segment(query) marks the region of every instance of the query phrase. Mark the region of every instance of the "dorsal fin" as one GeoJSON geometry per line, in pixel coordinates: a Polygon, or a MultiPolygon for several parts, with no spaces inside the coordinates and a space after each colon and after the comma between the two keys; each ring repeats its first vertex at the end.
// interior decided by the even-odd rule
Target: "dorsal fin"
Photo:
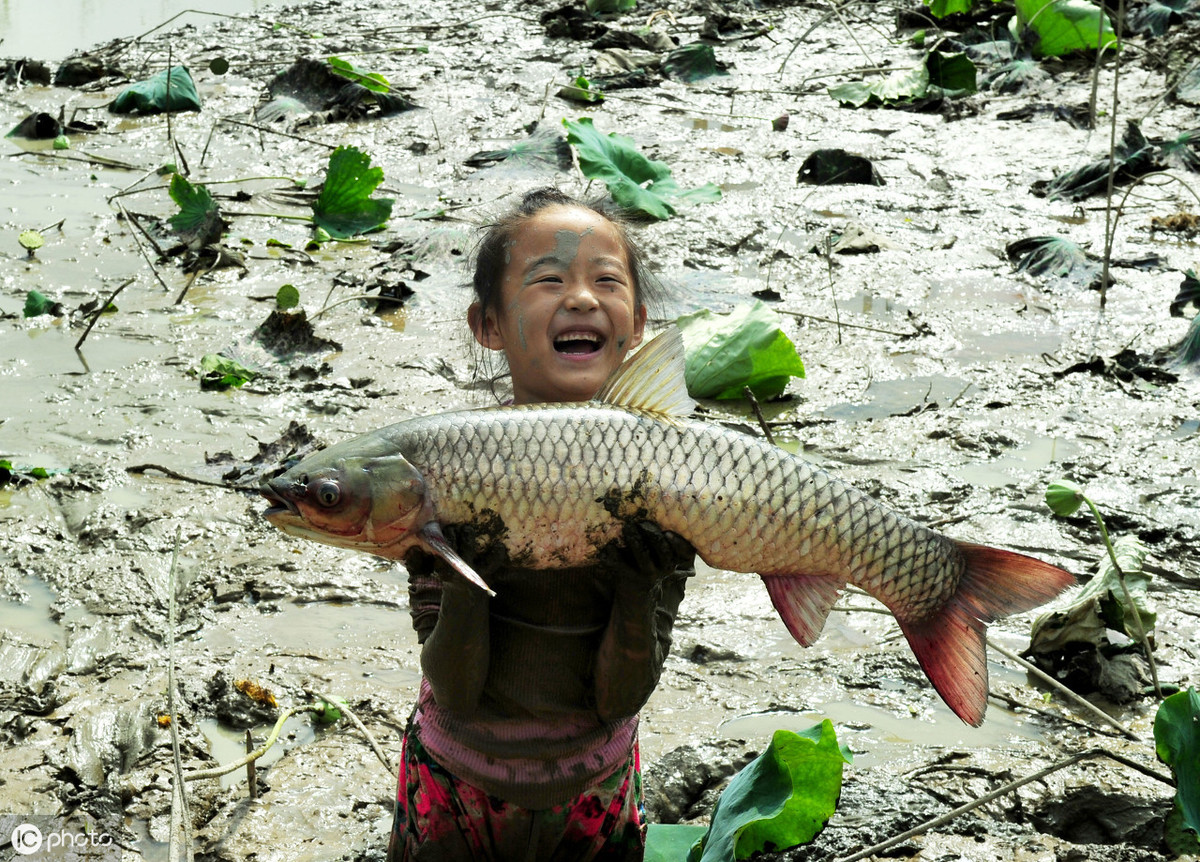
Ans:
{"type": "Polygon", "coordinates": [[[687,417],[694,410],[696,403],[688,394],[685,378],[684,345],[681,332],[675,325],[671,325],[623,363],[610,377],[593,399],[602,403],[669,417],[687,417]]]}

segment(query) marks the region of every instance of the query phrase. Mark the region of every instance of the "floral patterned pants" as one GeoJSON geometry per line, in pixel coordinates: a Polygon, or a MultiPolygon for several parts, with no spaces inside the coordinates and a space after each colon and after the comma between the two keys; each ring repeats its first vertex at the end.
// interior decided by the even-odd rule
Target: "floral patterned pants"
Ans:
{"type": "Polygon", "coordinates": [[[454,860],[485,862],[639,862],[643,859],[646,830],[639,754],[636,742],[627,763],[604,781],[565,803],[545,810],[524,809],[491,795],[459,779],[437,764],[423,747],[411,724],[405,737],[396,808],[387,858],[389,862],[440,862],[454,860]]]}

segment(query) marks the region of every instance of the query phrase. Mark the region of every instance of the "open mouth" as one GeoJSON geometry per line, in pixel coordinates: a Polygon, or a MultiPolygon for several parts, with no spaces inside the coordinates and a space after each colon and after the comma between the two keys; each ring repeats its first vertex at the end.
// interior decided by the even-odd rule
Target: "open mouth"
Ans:
{"type": "Polygon", "coordinates": [[[597,353],[602,349],[605,339],[600,334],[586,331],[567,331],[555,337],[553,346],[557,352],[568,355],[585,356],[597,353]]]}
{"type": "Polygon", "coordinates": [[[259,489],[261,494],[271,504],[264,513],[265,517],[286,513],[299,514],[297,507],[272,487],[270,480],[262,481],[259,489]]]}

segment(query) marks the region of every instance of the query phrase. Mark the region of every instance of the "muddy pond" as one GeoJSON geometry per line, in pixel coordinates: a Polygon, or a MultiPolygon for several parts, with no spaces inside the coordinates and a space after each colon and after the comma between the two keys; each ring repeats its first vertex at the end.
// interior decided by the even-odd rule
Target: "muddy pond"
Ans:
{"type": "MultiPolygon", "coordinates": [[[[1087,579],[1105,551],[1088,516],[1054,517],[1042,500],[1047,483],[1066,477],[1084,486],[1114,533],[1146,543],[1158,678],[1169,691],[1197,684],[1200,563],[1200,386],[1194,369],[1171,361],[1197,303],[1179,300],[1200,252],[1186,216],[1198,210],[1196,174],[1171,165],[1130,192],[1123,184],[1104,303],[1091,275],[1020,272],[1007,247],[1026,237],[1058,237],[1098,256],[1105,250],[1105,194],[1049,199],[1032,187],[1108,155],[1113,85],[1120,87],[1118,139],[1133,119],[1148,138],[1167,141],[1199,125],[1196,103],[1169,89],[1200,59],[1200,18],[1184,13],[1161,36],[1141,35],[1098,71],[1096,128],[1077,121],[1092,97],[1092,55],[1042,59],[1024,88],[960,96],[919,98],[908,108],[840,105],[828,88],[912,68],[941,34],[919,5],[653,2],[605,19],[545,2],[396,3],[317,2],[174,24],[137,41],[140,25],[91,50],[68,86],[57,54],[10,56],[0,42],[0,124],[6,132],[39,112],[64,126],[65,137],[6,137],[0,167],[0,458],[10,463],[0,493],[0,808],[5,819],[58,818],[107,830],[125,859],[168,859],[173,769],[167,679],[174,648],[176,728],[185,772],[233,761],[267,736],[281,709],[342,696],[393,763],[420,676],[402,566],[284,536],[264,521],[258,479],[288,456],[408,417],[495,401],[465,327],[469,254],[478,226],[535,185],[600,192],[571,161],[561,120],[585,117],[669,166],[681,189],[715,184],[722,196],[638,227],[636,236],[669,293],[652,326],[703,308],[723,313],[759,297],[778,313],[808,372],[761,409],[778,442],[906,514],[957,538],[1034,554],[1087,579]],[[369,154],[394,210],[382,229],[357,242],[315,242],[310,203],[334,149],[345,144],[369,154]],[[384,77],[404,104],[364,98],[316,108],[282,76],[300,60],[335,57],[384,77]],[[211,248],[178,249],[168,164],[209,189],[229,224],[211,248]],[[111,114],[114,97],[171,64],[189,67],[201,108],[170,115],[111,114]],[[879,183],[819,185],[799,181],[813,152],[837,149],[867,158],[879,183]],[[312,332],[272,352],[257,335],[284,284],[294,285],[312,332]],[[662,55],[703,39],[722,73],[684,82],[662,55]],[[258,373],[242,386],[213,386],[201,359],[219,353],[258,373]],[[559,95],[581,75],[607,98],[588,104],[559,95]],[[29,254],[18,239],[32,229],[43,243],[29,254]],[[48,304],[26,317],[31,291],[48,304]]],[[[1126,732],[1103,723],[993,649],[989,714],[980,729],[959,722],[930,687],[890,616],[863,595],[843,596],[815,647],[801,649],[786,632],[758,578],[702,568],[688,588],[663,680],[642,715],[641,748],[653,821],[703,823],[722,784],[781,728],[803,729],[828,717],[853,753],[838,811],[814,844],[776,858],[844,859],[1072,755],[1102,747],[1144,768],[1092,756],[888,848],[873,859],[1137,860],[1167,858],[1162,827],[1173,796],[1151,734],[1157,702],[1139,668],[1121,693],[1087,692],[1126,732]]],[[[258,768],[254,800],[243,771],[186,785],[195,857],[213,860],[383,859],[396,781],[356,727],[295,715],[258,768]]],[[[944,34],[1005,29],[1009,3],[948,20],[944,34]]],[[[990,639],[1015,654],[1028,647],[1032,613],[992,626],[990,639]]],[[[748,403],[704,402],[707,418],[762,433],[748,403]]]]}

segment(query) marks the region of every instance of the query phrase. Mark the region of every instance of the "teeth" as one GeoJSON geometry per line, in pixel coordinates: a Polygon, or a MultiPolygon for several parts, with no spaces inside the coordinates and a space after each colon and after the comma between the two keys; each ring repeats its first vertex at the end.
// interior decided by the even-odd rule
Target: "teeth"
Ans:
{"type": "Polygon", "coordinates": [[[555,337],[555,344],[563,343],[571,341],[587,341],[595,343],[599,343],[602,339],[596,332],[570,332],[561,334],[555,337]]]}

